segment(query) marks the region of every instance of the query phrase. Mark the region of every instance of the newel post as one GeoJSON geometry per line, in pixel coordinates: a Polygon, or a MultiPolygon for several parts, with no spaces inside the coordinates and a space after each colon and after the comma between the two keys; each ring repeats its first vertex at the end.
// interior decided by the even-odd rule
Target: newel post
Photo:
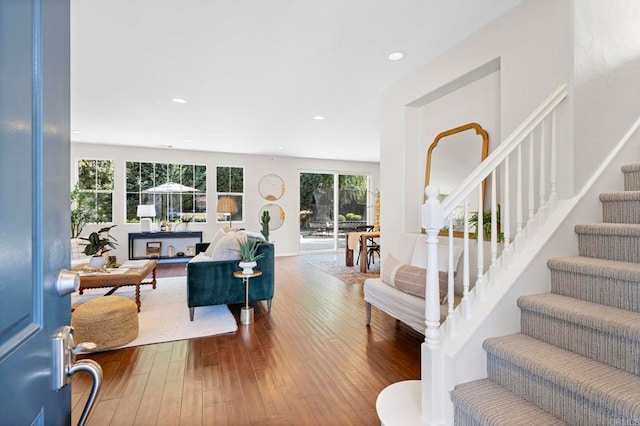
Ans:
{"type": "Polygon", "coordinates": [[[440,342],[439,331],[440,320],[439,297],[438,252],[438,235],[444,224],[443,208],[439,198],[440,191],[438,185],[428,185],[425,190],[427,198],[422,207],[422,226],[425,230],[427,235],[427,251],[428,255],[427,264],[427,278],[425,300],[425,316],[426,324],[425,341],[428,343],[437,344],[440,342]]]}
{"type": "Polygon", "coordinates": [[[438,235],[444,224],[444,214],[443,207],[439,199],[440,189],[435,185],[428,185],[425,190],[428,200],[422,205],[421,223],[427,234],[427,250],[428,254],[425,302],[425,321],[426,325],[425,340],[421,347],[421,404],[422,420],[427,424],[443,424],[446,394],[445,389],[444,354],[440,334],[439,280],[438,269],[438,235]]]}

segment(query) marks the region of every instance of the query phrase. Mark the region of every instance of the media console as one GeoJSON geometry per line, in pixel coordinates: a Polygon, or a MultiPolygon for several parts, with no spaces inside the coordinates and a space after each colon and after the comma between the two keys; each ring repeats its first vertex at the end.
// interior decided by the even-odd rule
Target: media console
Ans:
{"type": "Polygon", "coordinates": [[[151,232],[129,233],[128,238],[129,260],[144,259],[156,259],[159,263],[178,262],[187,262],[195,255],[195,251],[193,253],[188,253],[188,247],[192,247],[195,249],[195,245],[202,242],[202,231],[181,231],[177,232],[151,232]],[[177,252],[183,252],[185,256],[177,256],[177,252]]]}

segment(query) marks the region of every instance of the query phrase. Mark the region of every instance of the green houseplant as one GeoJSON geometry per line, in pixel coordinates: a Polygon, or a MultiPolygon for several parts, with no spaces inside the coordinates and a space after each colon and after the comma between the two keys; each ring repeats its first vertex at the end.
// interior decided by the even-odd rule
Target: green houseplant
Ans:
{"type": "Polygon", "coordinates": [[[253,267],[257,266],[257,261],[265,255],[256,253],[260,245],[261,241],[253,239],[249,239],[245,237],[238,240],[240,255],[241,253],[242,261],[238,264],[243,270],[243,274],[248,275],[253,274],[253,267]]]}
{"type": "MultiPolygon", "coordinates": [[[[491,237],[491,222],[492,210],[484,210],[482,220],[483,236],[484,240],[489,240],[491,237]]],[[[500,204],[497,204],[496,209],[497,231],[497,242],[504,242],[504,233],[500,231],[501,229],[501,213],[500,204]]],[[[469,219],[469,227],[473,227],[475,230],[475,234],[474,238],[478,239],[477,238],[478,230],[478,213],[476,210],[469,219]]]]}
{"type": "Polygon", "coordinates": [[[117,240],[108,232],[117,225],[113,225],[101,228],[97,232],[93,232],[87,237],[80,237],[80,239],[86,241],[84,244],[84,254],[88,256],[92,256],[90,263],[92,267],[97,268],[104,266],[105,261],[104,254],[117,246],[117,240]]]}
{"type": "Polygon", "coordinates": [[[261,227],[262,225],[261,233],[264,237],[266,241],[269,241],[269,230],[270,214],[268,210],[264,210],[262,213],[261,220],[261,227]]]}
{"type": "Polygon", "coordinates": [[[99,223],[104,221],[104,216],[97,213],[94,207],[95,205],[95,195],[86,191],[81,191],[77,185],[76,185],[70,194],[71,214],[70,213],[71,231],[71,238],[78,238],[87,223],[99,223]]]}

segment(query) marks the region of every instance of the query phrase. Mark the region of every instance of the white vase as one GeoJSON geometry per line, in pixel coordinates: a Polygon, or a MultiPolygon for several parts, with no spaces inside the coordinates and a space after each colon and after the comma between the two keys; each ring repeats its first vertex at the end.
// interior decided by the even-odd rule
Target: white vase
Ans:
{"type": "Polygon", "coordinates": [[[257,262],[253,261],[243,261],[239,262],[239,267],[243,269],[242,273],[245,275],[249,275],[253,274],[253,269],[257,264],[257,262]]]}
{"type": "Polygon", "coordinates": [[[91,256],[89,263],[91,267],[95,269],[99,269],[103,267],[106,263],[106,260],[104,256],[93,256],[92,258],[91,256]]]}

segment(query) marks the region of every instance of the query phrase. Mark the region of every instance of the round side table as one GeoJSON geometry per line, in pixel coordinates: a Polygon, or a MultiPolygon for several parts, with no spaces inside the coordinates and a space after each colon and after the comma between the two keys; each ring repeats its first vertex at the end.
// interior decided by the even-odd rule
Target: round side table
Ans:
{"type": "Polygon", "coordinates": [[[263,275],[261,271],[255,271],[251,274],[243,274],[242,271],[237,271],[232,274],[236,278],[240,278],[244,281],[245,287],[245,306],[241,310],[240,321],[242,325],[250,324],[254,322],[254,308],[249,306],[249,279],[263,275]]]}

